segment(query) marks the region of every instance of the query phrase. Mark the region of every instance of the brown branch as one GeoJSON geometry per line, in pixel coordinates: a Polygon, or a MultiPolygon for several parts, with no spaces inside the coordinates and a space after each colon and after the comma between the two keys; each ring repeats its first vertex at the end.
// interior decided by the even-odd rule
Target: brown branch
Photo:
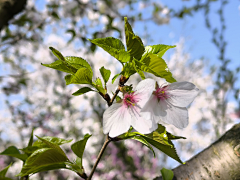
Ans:
{"type": "MultiPolygon", "coordinates": [[[[88,178],[85,179],[90,180],[91,180],[92,177],[101,158],[108,144],[112,141],[117,141],[122,140],[117,137],[113,138],[112,138],[107,135],[106,139],[100,151],[96,161],[94,165],[88,178]]],[[[114,100],[119,92],[121,87],[123,87],[125,83],[126,83],[129,78],[127,78],[123,76],[121,76],[121,78],[119,80],[119,84],[117,90],[116,89],[115,93],[111,99],[110,98],[109,94],[108,93],[104,94],[103,94],[99,92],[99,93],[107,102],[109,107],[111,106],[114,100]]]]}
{"type": "MultiPolygon", "coordinates": [[[[173,169],[174,175],[174,180],[179,180],[183,179],[196,180],[202,179],[209,180],[213,180],[217,179],[222,180],[239,179],[240,175],[239,166],[240,168],[240,123],[235,125],[228,131],[219,139],[204,150],[187,161],[186,164],[181,165],[173,169]]],[[[162,177],[158,177],[153,180],[162,180],[162,177]]]]}
{"type": "Polygon", "coordinates": [[[118,86],[117,91],[116,89],[115,93],[111,99],[108,104],[109,104],[110,107],[117,96],[120,90],[120,86],[118,86]]]}
{"type": "Polygon", "coordinates": [[[111,138],[107,135],[106,139],[102,147],[102,149],[101,149],[96,161],[88,178],[87,179],[87,180],[91,180],[91,179],[93,175],[100,160],[107,146],[111,141],[111,138]]]}

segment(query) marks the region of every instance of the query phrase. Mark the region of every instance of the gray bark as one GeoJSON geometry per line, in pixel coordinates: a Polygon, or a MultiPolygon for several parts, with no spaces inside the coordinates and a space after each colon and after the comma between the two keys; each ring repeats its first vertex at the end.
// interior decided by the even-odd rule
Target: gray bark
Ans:
{"type": "Polygon", "coordinates": [[[15,15],[22,11],[25,7],[27,0],[0,0],[0,31],[2,30],[4,26],[8,25],[9,20],[11,20],[14,16],[15,15]]]}
{"type": "MultiPolygon", "coordinates": [[[[173,169],[174,175],[174,180],[240,180],[240,124],[236,124],[219,139],[204,150],[186,162],[186,164],[181,165],[173,169]]],[[[162,177],[158,177],[153,180],[162,180],[162,177]]]]}

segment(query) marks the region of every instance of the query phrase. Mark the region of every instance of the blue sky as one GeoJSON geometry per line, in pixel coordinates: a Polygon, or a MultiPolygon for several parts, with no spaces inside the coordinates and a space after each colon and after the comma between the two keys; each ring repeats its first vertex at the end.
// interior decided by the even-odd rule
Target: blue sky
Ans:
{"type": "MultiPolygon", "coordinates": [[[[192,59],[197,59],[203,57],[210,61],[211,64],[218,65],[218,52],[215,46],[211,41],[212,35],[205,25],[204,12],[200,11],[191,16],[186,15],[184,19],[180,19],[176,18],[171,19],[169,24],[158,27],[154,27],[153,31],[161,31],[161,33],[157,33],[159,37],[164,43],[169,44],[169,35],[171,32],[175,36],[171,38],[173,42],[178,41],[180,37],[186,37],[186,46],[189,51],[191,55],[192,59]]],[[[229,2],[224,9],[224,15],[226,23],[225,39],[226,39],[228,44],[226,50],[226,57],[232,60],[229,67],[235,67],[240,65],[240,59],[239,61],[240,51],[240,13],[239,9],[240,1],[229,1],[229,2]]],[[[210,22],[213,27],[219,27],[220,23],[219,17],[217,13],[220,3],[218,2],[213,2],[211,8],[210,18],[210,22]]],[[[163,3],[164,4],[175,9],[180,9],[180,7],[187,6],[187,7],[191,5],[193,1],[175,1],[175,2],[164,0],[163,3]]]]}

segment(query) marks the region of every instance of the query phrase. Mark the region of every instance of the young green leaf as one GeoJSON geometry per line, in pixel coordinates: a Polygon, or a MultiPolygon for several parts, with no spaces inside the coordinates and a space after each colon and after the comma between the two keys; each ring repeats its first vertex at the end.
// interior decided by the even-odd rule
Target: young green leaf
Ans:
{"type": "Polygon", "coordinates": [[[170,140],[183,139],[187,139],[185,137],[172,135],[171,133],[167,132],[168,139],[170,140]]]}
{"type": "Polygon", "coordinates": [[[0,179],[3,180],[1,179],[5,178],[7,172],[9,168],[12,164],[13,163],[10,164],[2,170],[0,172],[0,179]]]}
{"type": "Polygon", "coordinates": [[[141,68],[137,68],[135,62],[136,61],[132,61],[133,66],[134,68],[143,80],[144,78],[145,80],[145,76],[144,73],[139,69],[141,68]]]}
{"type": "Polygon", "coordinates": [[[93,84],[92,83],[93,87],[95,87],[100,93],[105,94],[107,93],[106,89],[103,87],[102,82],[100,78],[97,78],[93,84]]]}
{"type": "Polygon", "coordinates": [[[7,148],[7,149],[0,153],[0,155],[5,155],[17,158],[23,161],[24,161],[29,157],[25,154],[21,154],[19,150],[19,149],[14,146],[11,146],[7,148]]]}
{"type": "Polygon", "coordinates": [[[60,60],[65,61],[64,57],[59,51],[52,47],[49,47],[49,48],[56,57],[60,60]]]}
{"type": "Polygon", "coordinates": [[[95,85],[103,88],[103,85],[101,80],[98,76],[98,79],[97,77],[94,83],[95,85]]]}
{"type": "Polygon", "coordinates": [[[81,68],[73,75],[69,75],[65,76],[66,85],[73,84],[92,84],[92,78],[93,74],[89,69],[85,68],[81,68]]]}
{"type": "Polygon", "coordinates": [[[35,151],[41,148],[37,146],[28,146],[30,147],[26,147],[22,149],[19,149],[29,156],[35,151]]]}
{"type": "Polygon", "coordinates": [[[78,69],[82,68],[86,68],[90,71],[92,72],[92,68],[91,67],[87,61],[79,57],[70,56],[66,56],[65,58],[64,56],[65,61],[59,60],[56,61],[50,64],[42,64],[43,66],[51,68],[68,73],[73,74],[75,74],[76,73],[78,69]]]}
{"type": "MultiPolygon", "coordinates": [[[[39,149],[44,148],[48,148],[49,146],[41,140],[39,138],[38,140],[34,142],[32,146],[29,146],[25,148],[21,149],[22,151],[30,156],[33,152],[39,149]]],[[[47,137],[42,137],[42,139],[44,139],[54,144],[59,145],[60,145],[71,142],[73,140],[71,139],[72,140],[67,140],[56,137],[55,137],[45,136],[47,137]]]]}
{"type": "Polygon", "coordinates": [[[105,87],[106,85],[106,84],[108,81],[110,77],[111,73],[111,71],[104,68],[104,66],[102,66],[99,70],[102,76],[105,83],[105,87]]]}
{"type": "Polygon", "coordinates": [[[167,145],[172,147],[171,143],[170,145],[169,142],[167,134],[165,127],[159,124],[158,127],[159,128],[155,130],[155,131],[148,135],[147,136],[152,139],[162,144],[167,145]]]}
{"type": "Polygon", "coordinates": [[[135,71],[136,66],[134,65],[137,65],[132,63],[132,62],[128,62],[130,63],[125,64],[123,68],[123,71],[121,73],[124,77],[128,78],[132,75],[136,73],[136,69],[135,71]]]}
{"type": "Polygon", "coordinates": [[[32,146],[33,142],[33,133],[34,129],[33,127],[31,134],[28,145],[28,147],[32,146]]]}
{"type": "Polygon", "coordinates": [[[13,179],[6,177],[1,177],[1,180],[13,180],[13,179]]]}
{"type": "Polygon", "coordinates": [[[112,84],[113,84],[119,75],[120,75],[122,74],[116,74],[112,79],[112,84]]]}
{"type": "Polygon", "coordinates": [[[130,59],[130,54],[127,54],[129,53],[125,51],[125,48],[121,40],[112,37],[108,37],[106,38],[101,38],[90,40],[89,38],[89,41],[98,46],[102,48],[112,56],[118,60],[122,63],[128,62],[130,59]]]}
{"type": "Polygon", "coordinates": [[[126,38],[127,52],[130,53],[131,56],[138,60],[140,60],[142,56],[142,55],[144,52],[144,47],[141,39],[133,33],[131,25],[128,23],[127,18],[127,17],[124,18],[125,22],[125,34],[126,38]]]}
{"type": "Polygon", "coordinates": [[[84,87],[80,89],[72,94],[72,95],[77,96],[84,94],[91,91],[95,91],[94,90],[88,87],[84,87]]]}
{"type": "Polygon", "coordinates": [[[70,68],[68,68],[70,67],[65,65],[67,64],[65,64],[60,60],[58,60],[50,64],[40,64],[42,65],[46,67],[47,67],[58,70],[64,72],[74,74],[77,72],[77,69],[73,68],[74,67],[70,68]]]}
{"type": "Polygon", "coordinates": [[[69,166],[68,169],[73,171],[77,173],[78,175],[79,173],[81,177],[86,177],[86,175],[84,171],[84,169],[82,165],[82,159],[81,159],[78,157],[77,157],[75,162],[71,163],[73,162],[69,163],[67,163],[65,164],[69,166]]]}
{"type": "Polygon", "coordinates": [[[76,170],[80,173],[84,173],[84,170],[82,164],[82,158],[85,148],[87,141],[91,136],[92,135],[86,134],[82,140],[78,141],[71,145],[71,148],[73,152],[77,155],[77,159],[76,164],[78,166],[76,170]]]}
{"type": "Polygon", "coordinates": [[[147,56],[147,54],[151,53],[152,54],[157,54],[159,58],[160,57],[161,58],[165,53],[168,49],[176,47],[176,46],[165,45],[163,44],[159,44],[157,45],[147,46],[145,47],[145,51],[142,57],[142,59],[147,56]]]}
{"type": "Polygon", "coordinates": [[[172,180],[174,176],[174,175],[173,171],[168,169],[162,168],[161,171],[162,176],[163,180],[172,180]]]}
{"type": "Polygon", "coordinates": [[[53,143],[50,141],[43,138],[41,138],[37,136],[36,135],[37,138],[47,145],[48,148],[52,148],[55,149],[64,156],[67,158],[65,159],[68,159],[65,153],[64,152],[57,143],[53,143]]]}
{"type": "Polygon", "coordinates": [[[141,61],[135,61],[136,65],[143,71],[146,72],[151,73],[158,77],[165,78],[168,82],[172,83],[177,81],[172,77],[172,73],[170,72],[166,63],[163,59],[159,57],[155,54],[148,54],[148,55],[144,57],[141,61]]]}
{"type": "Polygon", "coordinates": [[[83,68],[87,68],[88,70],[92,72],[92,68],[91,67],[87,61],[80,57],[68,56],[66,56],[65,59],[67,63],[73,67],[78,70],[78,69],[83,68]]]}
{"type": "MultiPolygon", "coordinates": [[[[61,62],[61,63],[59,62],[50,64],[50,65],[45,64],[41,64],[43,65],[47,67],[48,67],[62,71],[66,72],[67,70],[69,74],[70,73],[73,74],[77,72],[78,68],[74,68],[77,66],[73,64],[76,62],[79,62],[76,64],[80,65],[78,64],[82,65],[82,61],[85,65],[86,64],[82,58],[78,58],[77,61],[75,58],[77,57],[65,57],[57,50],[52,47],[50,47],[50,51],[51,49],[53,53],[61,62]],[[69,64],[71,63],[72,60],[73,65],[69,64]],[[69,60],[70,62],[70,63],[68,62],[69,60]]],[[[87,62],[88,66],[90,65],[87,62]]],[[[84,67],[86,66],[81,66],[84,67]]],[[[91,67],[90,68],[91,70],[91,67]]]]}
{"type": "Polygon", "coordinates": [[[27,175],[36,173],[42,171],[57,169],[66,168],[65,162],[67,162],[69,161],[67,157],[61,153],[58,149],[52,148],[42,148],[33,152],[29,158],[26,161],[21,171],[17,176],[21,176],[22,177],[27,175]]]}
{"type": "Polygon", "coordinates": [[[42,139],[47,141],[51,143],[56,145],[60,145],[68,143],[70,143],[72,140],[73,139],[67,140],[61,138],[48,136],[44,136],[46,137],[43,137],[34,142],[33,145],[34,146],[41,148],[50,147],[43,141],[42,140],[42,139]]]}
{"type": "Polygon", "coordinates": [[[92,135],[87,134],[83,137],[85,138],[81,140],[76,142],[73,144],[71,146],[72,151],[81,159],[82,159],[83,153],[84,152],[87,141],[91,136],[92,135]]]}
{"type": "Polygon", "coordinates": [[[136,140],[140,142],[150,149],[153,153],[153,154],[155,158],[155,153],[153,149],[149,143],[141,136],[135,136],[130,139],[132,139],[136,140]]]}
{"type": "Polygon", "coordinates": [[[163,152],[167,155],[174,159],[180,163],[183,163],[180,159],[176,152],[176,150],[172,142],[170,140],[169,143],[171,146],[165,145],[146,136],[142,136],[145,140],[156,148],[163,152]]]}
{"type": "Polygon", "coordinates": [[[116,99],[116,103],[117,102],[123,99],[121,97],[117,95],[115,99],[116,99]]]}

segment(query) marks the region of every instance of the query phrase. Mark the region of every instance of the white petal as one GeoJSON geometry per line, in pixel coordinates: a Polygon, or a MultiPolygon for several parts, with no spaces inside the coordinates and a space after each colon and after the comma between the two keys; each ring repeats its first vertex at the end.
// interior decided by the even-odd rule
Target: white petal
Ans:
{"type": "Polygon", "coordinates": [[[155,121],[153,122],[158,123],[160,119],[159,110],[160,109],[157,97],[154,95],[153,94],[141,110],[141,114],[145,119],[155,121]]]}
{"type": "Polygon", "coordinates": [[[157,127],[158,127],[156,123],[149,119],[145,119],[141,114],[140,112],[140,108],[139,108],[135,106],[135,107],[130,109],[129,108],[132,119],[131,124],[134,129],[143,134],[148,134],[157,129],[157,127]]]}
{"type": "Polygon", "coordinates": [[[187,108],[177,107],[170,104],[165,101],[160,101],[161,109],[159,109],[160,111],[161,116],[160,116],[162,121],[166,123],[174,125],[176,127],[181,129],[187,126],[188,124],[188,113],[187,108]]]}
{"type": "Polygon", "coordinates": [[[103,130],[104,134],[110,133],[109,134],[110,137],[115,137],[128,131],[130,127],[131,120],[131,116],[128,111],[127,107],[126,107],[121,103],[114,103],[104,112],[103,117],[103,130]]]}
{"type": "Polygon", "coordinates": [[[187,107],[194,99],[198,94],[199,90],[195,85],[189,82],[174,82],[167,87],[170,98],[169,98],[166,100],[175,106],[182,107],[187,107]]]}
{"type": "Polygon", "coordinates": [[[139,99],[138,104],[142,108],[149,99],[152,94],[152,93],[155,89],[155,87],[156,81],[152,79],[145,79],[138,83],[137,87],[136,85],[135,94],[138,99],[139,99]]]}

